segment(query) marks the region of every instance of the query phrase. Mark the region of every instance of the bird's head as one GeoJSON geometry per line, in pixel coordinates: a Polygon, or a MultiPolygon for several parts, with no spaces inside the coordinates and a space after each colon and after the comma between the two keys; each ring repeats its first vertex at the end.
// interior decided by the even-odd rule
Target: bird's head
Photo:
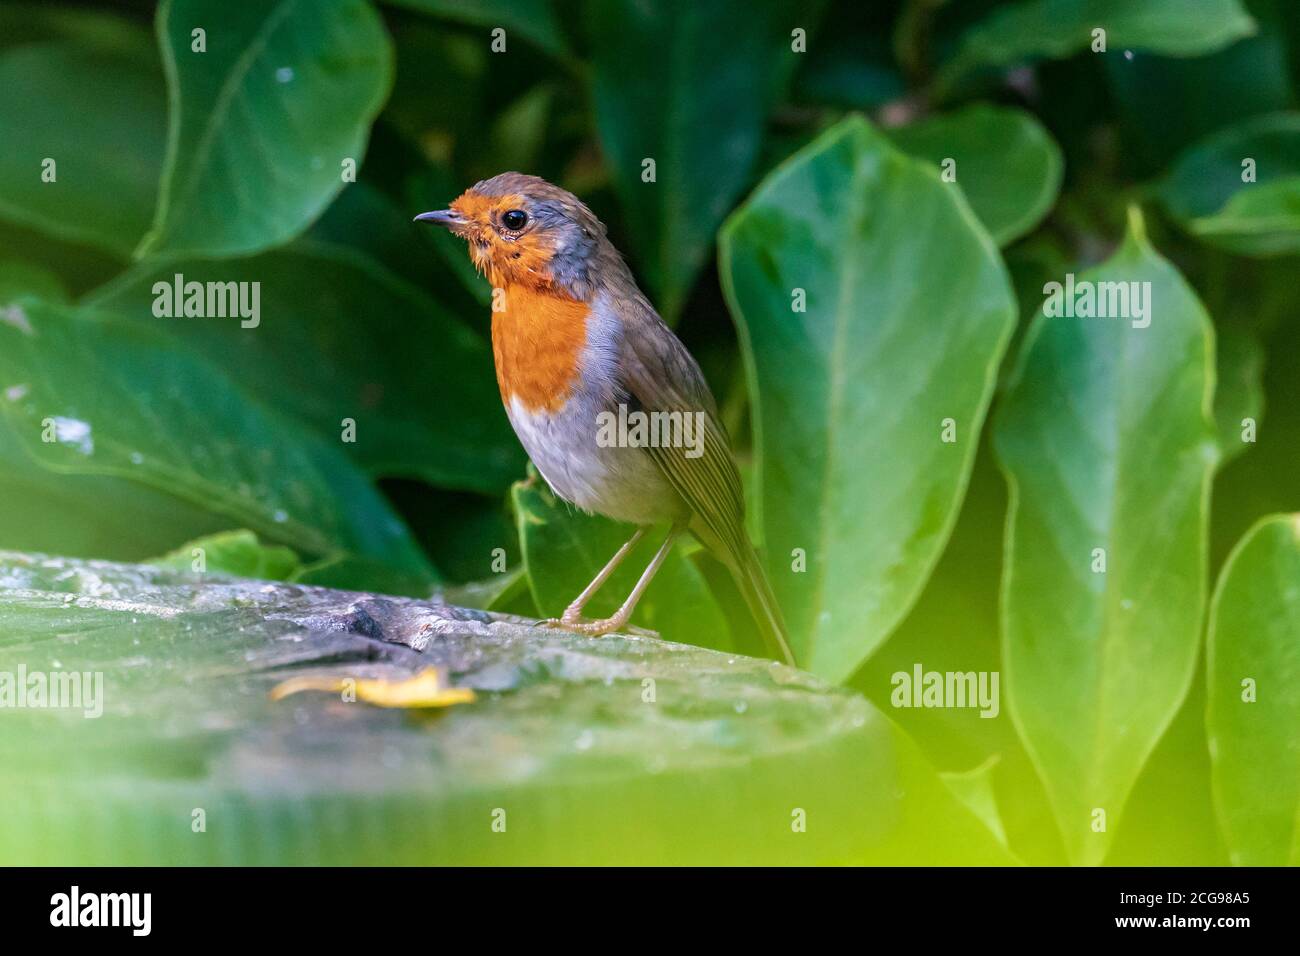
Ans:
{"type": "Polygon", "coordinates": [[[585,300],[594,286],[595,259],[605,241],[605,227],[576,196],[538,177],[508,171],[474,185],[454,201],[448,209],[423,213],[415,217],[416,221],[434,223],[467,240],[472,262],[498,288],[517,284],[563,294],[585,300]]]}

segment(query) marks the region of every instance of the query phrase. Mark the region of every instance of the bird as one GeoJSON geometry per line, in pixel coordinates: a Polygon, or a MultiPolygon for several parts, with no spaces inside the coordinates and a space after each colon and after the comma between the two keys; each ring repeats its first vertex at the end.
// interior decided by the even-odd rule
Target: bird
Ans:
{"type": "Polygon", "coordinates": [[[635,532],[558,618],[545,623],[597,637],[625,629],[638,602],[680,535],[690,533],[729,569],[773,658],[795,665],[782,612],[744,525],[744,493],[730,443],[718,415],[717,405],[697,362],[642,292],[603,224],[576,195],[539,177],[511,171],[477,182],[443,209],[417,214],[414,221],[436,225],[467,241],[471,261],[493,286],[491,336],[496,375],[507,417],[537,471],[558,497],[586,511],[636,526],[635,532]],[[649,529],[666,525],[667,535],[619,609],[610,617],[593,620],[582,617],[583,609],[649,529]],[[614,422],[641,422],[642,430],[607,428],[614,422]],[[681,426],[646,430],[645,421],[681,426]]]}

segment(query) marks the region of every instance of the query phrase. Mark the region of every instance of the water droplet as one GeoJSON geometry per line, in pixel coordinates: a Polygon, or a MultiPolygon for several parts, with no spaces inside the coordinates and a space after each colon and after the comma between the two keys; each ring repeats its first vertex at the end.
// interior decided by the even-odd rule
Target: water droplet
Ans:
{"type": "Polygon", "coordinates": [[[276,70],[275,77],[278,82],[283,84],[291,82],[294,78],[294,70],[290,67],[285,66],[276,70]]]}
{"type": "Polygon", "coordinates": [[[52,420],[55,428],[55,438],[60,443],[70,446],[83,455],[90,456],[94,451],[94,445],[91,424],[75,419],[55,416],[52,420]]]}
{"type": "Polygon", "coordinates": [[[273,520],[278,523],[283,523],[287,521],[289,516],[283,509],[277,509],[273,514],[273,520]]]}
{"type": "Polygon", "coordinates": [[[34,335],[34,331],[25,312],[20,306],[15,304],[4,308],[0,308],[0,321],[13,326],[28,336],[34,335]]]}

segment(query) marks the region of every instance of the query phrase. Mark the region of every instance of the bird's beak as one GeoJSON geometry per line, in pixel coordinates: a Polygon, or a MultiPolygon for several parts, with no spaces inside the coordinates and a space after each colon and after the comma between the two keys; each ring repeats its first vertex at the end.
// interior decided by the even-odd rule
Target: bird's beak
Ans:
{"type": "Polygon", "coordinates": [[[421,213],[414,217],[413,221],[434,223],[449,228],[464,224],[465,220],[458,212],[448,209],[421,213]]]}

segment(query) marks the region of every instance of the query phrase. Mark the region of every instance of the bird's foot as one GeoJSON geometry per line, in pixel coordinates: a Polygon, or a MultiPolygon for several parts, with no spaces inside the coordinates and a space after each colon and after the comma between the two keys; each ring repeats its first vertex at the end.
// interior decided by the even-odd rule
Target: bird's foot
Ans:
{"type": "Polygon", "coordinates": [[[592,620],[584,618],[580,615],[567,612],[560,618],[541,621],[541,626],[568,631],[592,637],[598,637],[617,632],[653,637],[659,637],[658,632],[635,626],[629,626],[625,617],[614,616],[609,618],[592,620]]]}

